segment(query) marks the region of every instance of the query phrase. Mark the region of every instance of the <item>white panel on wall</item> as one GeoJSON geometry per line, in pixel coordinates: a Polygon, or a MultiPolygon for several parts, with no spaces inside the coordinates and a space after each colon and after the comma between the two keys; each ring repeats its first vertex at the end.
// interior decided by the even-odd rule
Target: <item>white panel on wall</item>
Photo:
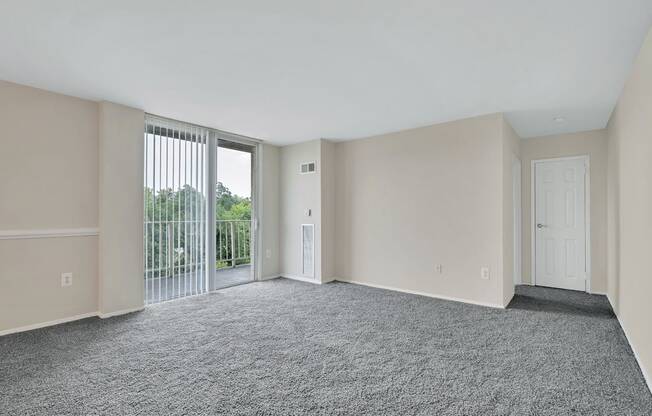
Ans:
{"type": "Polygon", "coordinates": [[[302,272],[303,276],[310,277],[314,277],[314,224],[301,224],[302,244],[302,272]]]}

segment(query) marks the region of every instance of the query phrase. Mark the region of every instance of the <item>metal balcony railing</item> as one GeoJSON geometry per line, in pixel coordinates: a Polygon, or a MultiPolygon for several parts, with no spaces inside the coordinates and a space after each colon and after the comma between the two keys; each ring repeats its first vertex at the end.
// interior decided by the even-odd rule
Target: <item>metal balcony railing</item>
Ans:
{"type": "MultiPolygon", "coordinates": [[[[159,221],[144,221],[145,257],[145,287],[147,304],[190,295],[204,293],[208,290],[206,271],[206,258],[207,254],[205,220],[163,220],[159,221]]],[[[212,263],[216,269],[234,268],[251,262],[251,220],[216,220],[216,257],[212,263]]]]}
{"type": "Polygon", "coordinates": [[[249,264],[251,260],[251,220],[216,220],[216,254],[217,268],[230,267],[235,267],[241,264],[249,264]]]}

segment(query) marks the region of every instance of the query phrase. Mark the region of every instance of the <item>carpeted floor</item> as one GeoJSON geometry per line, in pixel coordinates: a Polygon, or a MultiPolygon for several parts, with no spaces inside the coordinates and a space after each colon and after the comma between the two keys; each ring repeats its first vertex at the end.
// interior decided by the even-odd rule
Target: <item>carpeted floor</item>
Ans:
{"type": "Polygon", "coordinates": [[[604,297],[544,288],[519,287],[509,310],[499,310],[335,282],[321,286],[279,279],[231,288],[207,295],[152,306],[140,313],[104,320],[92,319],[0,338],[0,415],[198,415],[231,414],[464,415],[652,415],[652,397],[618,323],[604,297]]]}

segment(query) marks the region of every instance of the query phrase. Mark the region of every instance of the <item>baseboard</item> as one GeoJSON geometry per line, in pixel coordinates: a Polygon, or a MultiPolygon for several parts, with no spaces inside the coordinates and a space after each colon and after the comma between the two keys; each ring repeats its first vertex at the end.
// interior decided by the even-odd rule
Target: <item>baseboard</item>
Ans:
{"type": "Polygon", "coordinates": [[[590,291],[592,292],[586,292],[592,295],[599,295],[608,297],[608,294],[604,292],[594,291],[590,291]]]}
{"type": "Polygon", "coordinates": [[[652,378],[647,372],[641,361],[636,349],[632,343],[625,326],[618,315],[614,307],[613,303],[607,293],[606,296],[619,323],[628,342],[636,360],[640,370],[646,383],[649,390],[652,394],[652,378]]]}
{"type": "Polygon", "coordinates": [[[444,300],[464,303],[499,309],[506,309],[501,305],[474,301],[466,299],[446,296],[423,292],[403,289],[394,287],[363,282],[352,280],[338,278],[337,281],[341,282],[354,284],[376,288],[388,290],[422,296],[444,300]]]}
{"type": "Polygon", "coordinates": [[[502,307],[504,309],[506,309],[511,302],[515,296],[515,293],[512,293],[509,299],[502,307]]]}
{"type": "Polygon", "coordinates": [[[139,306],[141,307],[127,309],[111,312],[106,313],[102,313],[98,312],[97,315],[99,318],[104,319],[127,314],[144,310],[146,308],[143,306],[139,306]]]}
{"type": "Polygon", "coordinates": [[[10,334],[28,331],[46,327],[53,326],[61,324],[79,320],[98,316],[98,312],[91,312],[89,313],[81,314],[73,316],[50,321],[9,329],[0,331],[0,336],[8,335],[10,334]]]}
{"type": "Polygon", "coordinates": [[[273,275],[262,277],[257,281],[264,281],[276,279],[281,277],[280,273],[275,275],[273,275]]]}
{"type": "Polygon", "coordinates": [[[315,284],[321,284],[321,282],[315,279],[302,276],[293,275],[284,273],[281,273],[279,277],[287,278],[288,279],[300,281],[315,284]]]}

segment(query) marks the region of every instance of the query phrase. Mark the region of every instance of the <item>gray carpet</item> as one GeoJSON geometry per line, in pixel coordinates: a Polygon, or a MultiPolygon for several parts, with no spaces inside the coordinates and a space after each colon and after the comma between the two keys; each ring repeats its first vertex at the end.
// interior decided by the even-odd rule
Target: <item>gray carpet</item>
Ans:
{"type": "Polygon", "coordinates": [[[0,338],[0,413],[4,415],[109,415],[308,414],[386,415],[652,415],[652,399],[628,344],[605,298],[551,289],[521,287],[508,310],[499,310],[340,283],[320,286],[280,279],[230,288],[213,294],[152,306],[142,312],[106,320],[92,319],[0,338]]]}

